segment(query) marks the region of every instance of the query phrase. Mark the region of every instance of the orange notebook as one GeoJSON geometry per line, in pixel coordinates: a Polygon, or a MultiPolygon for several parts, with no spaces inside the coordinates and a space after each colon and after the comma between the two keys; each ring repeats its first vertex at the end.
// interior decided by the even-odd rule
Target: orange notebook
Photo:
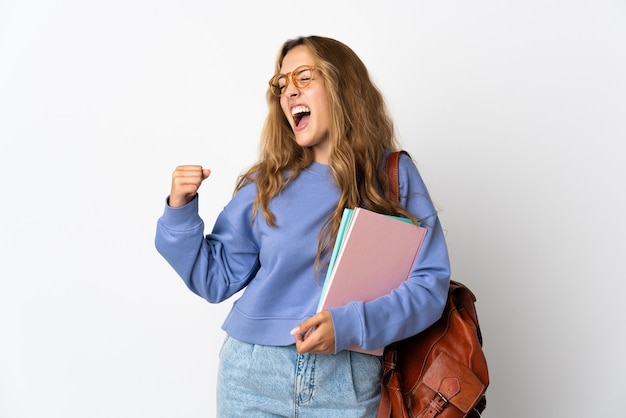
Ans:
{"type": "MultiPolygon", "coordinates": [[[[341,306],[352,301],[369,301],[386,294],[399,286],[410,276],[427,230],[412,223],[407,219],[384,215],[361,208],[345,210],[322,291],[318,308],[318,312],[327,308],[341,306]]],[[[354,346],[347,349],[381,356],[384,348],[373,350],[364,350],[359,347],[354,346]]]]}

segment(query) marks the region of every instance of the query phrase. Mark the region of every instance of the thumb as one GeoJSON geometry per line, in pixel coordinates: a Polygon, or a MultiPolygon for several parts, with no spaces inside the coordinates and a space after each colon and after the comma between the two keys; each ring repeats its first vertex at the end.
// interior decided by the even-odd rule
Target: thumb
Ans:
{"type": "Polygon", "coordinates": [[[209,169],[203,169],[202,172],[202,180],[204,180],[208,178],[211,173],[211,170],[209,169]]]}
{"type": "Polygon", "coordinates": [[[309,318],[295,327],[290,332],[291,335],[304,334],[312,327],[316,325],[312,323],[311,319],[313,318],[309,318]]]}
{"type": "Polygon", "coordinates": [[[298,325],[290,331],[291,335],[301,334],[305,334],[309,333],[323,322],[323,317],[322,313],[317,313],[317,314],[307,319],[298,325]]]}

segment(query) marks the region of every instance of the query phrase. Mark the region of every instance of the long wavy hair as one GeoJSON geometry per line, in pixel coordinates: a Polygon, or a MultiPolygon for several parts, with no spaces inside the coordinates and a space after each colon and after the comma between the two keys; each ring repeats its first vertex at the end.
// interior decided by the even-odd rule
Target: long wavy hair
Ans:
{"type": "MultiPolygon", "coordinates": [[[[333,178],[340,190],[340,197],[335,210],[320,230],[317,255],[315,262],[316,268],[327,261],[330,248],[336,237],[344,208],[362,207],[377,212],[405,216],[417,222],[414,216],[393,200],[389,193],[384,160],[385,152],[400,149],[394,134],[394,128],[382,95],[370,78],[367,68],[357,55],[348,46],[334,39],[316,36],[308,36],[289,40],[282,45],[276,61],[275,73],[279,72],[284,58],[290,50],[298,46],[305,46],[314,58],[317,74],[324,78],[330,111],[329,130],[330,155],[329,163],[333,178]]],[[[310,149],[296,144],[294,133],[280,106],[280,100],[268,89],[266,95],[269,111],[262,131],[259,160],[238,179],[234,193],[250,182],[256,183],[257,194],[254,204],[253,217],[257,216],[259,208],[269,225],[276,226],[276,218],[269,208],[269,202],[293,179],[305,168],[313,162],[313,155],[310,149]]]]}

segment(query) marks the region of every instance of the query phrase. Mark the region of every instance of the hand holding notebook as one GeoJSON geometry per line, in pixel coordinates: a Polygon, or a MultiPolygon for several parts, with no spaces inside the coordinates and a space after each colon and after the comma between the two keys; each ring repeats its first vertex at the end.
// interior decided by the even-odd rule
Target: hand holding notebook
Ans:
{"type": "MultiPolygon", "coordinates": [[[[340,306],[352,301],[369,301],[386,294],[399,286],[409,277],[426,233],[426,229],[411,223],[408,219],[384,215],[361,208],[345,210],[333,251],[318,307],[318,312],[328,308],[340,306]]],[[[382,355],[382,348],[375,350],[364,350],[358,347],[349,347],[350,350],[382,355]]]]}

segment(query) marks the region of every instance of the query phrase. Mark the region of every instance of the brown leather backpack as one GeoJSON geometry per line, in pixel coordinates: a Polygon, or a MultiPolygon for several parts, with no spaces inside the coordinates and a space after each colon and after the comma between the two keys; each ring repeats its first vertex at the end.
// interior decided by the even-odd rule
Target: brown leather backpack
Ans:
{"type": "MultiPolygon", "coordinates": [[[[486,406],[485,392],[489,384],[489,377],[486,359],[482,347],[482,337],[475,308],[476,297],[465,285],[451,280],[447,303],[440,319],[424,331],[412,337],[392,344],[385,349],[381,401],[377,418],[452,418],[479,417],[486,406]]],[[[387,162],[387,171],[392,193],[397,200],[399,191],[397,167],[400,151],[391,154],[387,162]]]]}

